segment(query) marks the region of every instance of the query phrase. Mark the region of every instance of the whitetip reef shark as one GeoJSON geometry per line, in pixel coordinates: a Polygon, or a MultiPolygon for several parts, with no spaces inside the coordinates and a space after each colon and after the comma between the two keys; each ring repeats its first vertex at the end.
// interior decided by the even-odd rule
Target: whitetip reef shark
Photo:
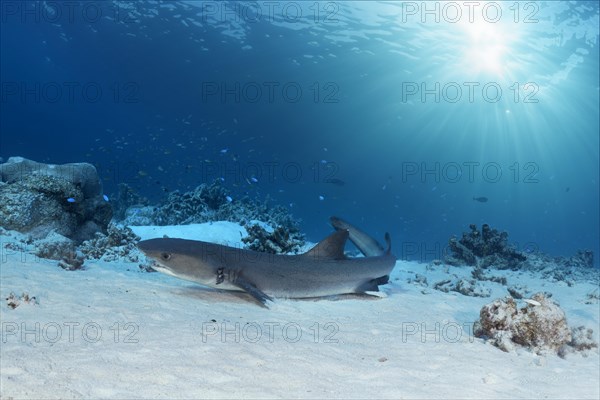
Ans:
{"type": "Polygon", "coordinates": [[[159,238],[140,241],[137,246],[146,256],[155,260],[158,265],[153,266],[157,271],[214,288],[248,293],[262,306],[268,308],[267,302],[272,302],[274,298],[310,298],[349,294],[367,294],[379,291],[378,286],[387,283],[391,272],[395,265],[396,259],[391,252],[391,242],[389,234],[385,235],[387,246],[385,250],[377,241],[348,223],[333,216],[331,222],[336,231],[304,254],[296,255],[280,255],[258,252],[207,242],[173,238],[159,238]],[[349,238],[366,257],[349,258],[344,253],[345,244],[349,238]]]}

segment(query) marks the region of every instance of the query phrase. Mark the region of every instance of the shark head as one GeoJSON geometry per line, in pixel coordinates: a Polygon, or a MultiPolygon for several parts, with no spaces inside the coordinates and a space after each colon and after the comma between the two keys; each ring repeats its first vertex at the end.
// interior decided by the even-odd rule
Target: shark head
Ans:
{"type": "Polygon", "coordinates": [[[152,267],[158,271],[178,278],[196,282],[207,286],[216,287],[217,281],[219,261],[219,252],[215,250],[214,244],[181,239],[167,238],[159,238],[140,241],[136,246],[148,257],[154,260],[158,264],[152,267]]]}

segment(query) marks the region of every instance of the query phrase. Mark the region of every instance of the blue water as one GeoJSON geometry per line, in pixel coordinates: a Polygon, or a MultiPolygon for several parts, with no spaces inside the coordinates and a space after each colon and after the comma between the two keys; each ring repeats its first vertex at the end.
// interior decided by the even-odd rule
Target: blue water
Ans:
{"type": "Polygon", "coordinates": [[[54,163],[86,161],[97,165],[109,195],[123,181],[157,202],[169,191],[189,189],[221,177],[234,200],[244,195],[272,198],[302,220],[302,229],[313,242],[331,232],[327,217],[338,214],[380,238],[389,230],[397,257],[420,260],[440,258],[450,235],[464,232],[470,223],[487,224],[510,233],[510,242],[556,255],[570,256],[580,247],[594,250],[597,265],[599,250],[599,70],[598,61],[599,11],[597,2],[498,2],[473,10],[473,21],[463,3],[386,2],[112,2],[1,2],[1,82],[0,157],[19,156],[54,163]],[[474,201],[472,197],[487,197],[487,202],[474,201]]]}

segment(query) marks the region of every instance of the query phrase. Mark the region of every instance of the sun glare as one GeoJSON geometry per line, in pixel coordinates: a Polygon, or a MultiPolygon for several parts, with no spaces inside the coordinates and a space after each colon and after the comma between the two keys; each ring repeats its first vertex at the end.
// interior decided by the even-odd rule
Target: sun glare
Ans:
{"type": "Polygon", "coordinates": [[[478,74],[484,73],[491,74],[501,77],[506,73],[506,57],[510,39],[510,35],[501,23],[488,22],[484,20],[479,20],[471,23],[467,22],[460,25],[464,33],[462,41],[464,48],[463,59],[466,70],[478,74]]]}

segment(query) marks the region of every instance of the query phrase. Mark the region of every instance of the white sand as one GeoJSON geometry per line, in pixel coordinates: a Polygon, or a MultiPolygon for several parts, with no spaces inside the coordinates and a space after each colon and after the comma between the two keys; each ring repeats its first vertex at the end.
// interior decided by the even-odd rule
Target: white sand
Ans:
{"type": "MultiPolygon", "coordinates": [[[[554,355],[540,356],[524,351],[505,353],[472,337],[470,329],[482,305],[506,295],[505,288],[495,283],[485,282],[493,291],[492,298],[473,298],[454,293],[448,294],[405,282],[417,272],[427,276],[430,285],[449,276],[442,269],[427,272],[424,264],[397,262],[390,285],[384,287],[389,297],[375,300],[353,299],[309,301],[277,300],[269,311],[259,307],[242,294],[215,291],[157,273],[138,272],[138,264],[126,263],[86,262],[87,270],[70,272],[58,268],[55,261],[38,260],[3,249],[0,279],[2,338],[0,354],[0,398],[16,398],[339,398],[474,398],[481,399],[543,398],[596,399],[600,398],[600,364],[597,350],[585,357],[577,354],[562,359],[554,355]],[[13,310],[3,301],[11,293],[36,295],[39,305],[23,304],[13,310]]],[[[585,294],[595,289],[592,284],[578,283],[571,287],[561,283],[544,283],[529,275],[504,272],[510,283],[526,284],[531,291],[549,290],[560,303],[571,325],[584,325],[594,328],[596,337],[600,318],[599,304],[584,304],[585,294]]],[[[216,223],[187,227],[185,234],[177,235],[177,231],[166,232],[170,237],[180,236],[238,241],[240,227],[216,223]]],[[[143,238],[162,236],[163,230],[151,227],[135,229],[143,238]]],[[[449,268],[449,272],[461,276],[470,274],[470,268],[449,268]]]]}

